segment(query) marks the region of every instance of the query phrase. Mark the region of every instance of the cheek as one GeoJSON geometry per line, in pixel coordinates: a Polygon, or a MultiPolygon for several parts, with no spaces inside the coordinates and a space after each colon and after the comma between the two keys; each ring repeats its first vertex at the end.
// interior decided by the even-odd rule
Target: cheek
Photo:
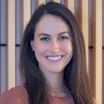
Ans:
{"type": "Polygon", "coordinates": [[[73,53],[73,52],[72,48],[67,48],[67,50],[66,51],[69,57],[72,57],[73,53]]]}
{"type": "Polygon", "coordinates": [[[46,50],[46,46],[37,42],[38,43],[35,43],[34,47],[36,55],[37,54],[43,54],[46,50]]]}
{"type": "Polygon", "coordinates": [[[71,42],[69,43],[69,42],[60,47],[63,47],[63,50],[67,53],[73,53],[73,47],[71,42]]]}
{"type": "Polygon", "coordinates": [[[73,53],[73,48],[71,44],[70,46],[68,46],[67,50],[72,53],[73,53]]]}

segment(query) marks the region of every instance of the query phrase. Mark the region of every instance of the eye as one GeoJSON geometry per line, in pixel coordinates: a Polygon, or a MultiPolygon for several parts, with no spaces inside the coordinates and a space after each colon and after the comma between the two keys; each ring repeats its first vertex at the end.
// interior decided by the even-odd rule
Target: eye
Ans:
{"type": "Polygon", "coordinates": [[[65,40],[70,38],[67,36],[62,36],[58,38],[61,40],[65,40]]]}
{"type": "Polygon", "coordinates": [[[43,37],[39,39],[42,41],[48,41],[49,39],[49,37],[43,37]]]}

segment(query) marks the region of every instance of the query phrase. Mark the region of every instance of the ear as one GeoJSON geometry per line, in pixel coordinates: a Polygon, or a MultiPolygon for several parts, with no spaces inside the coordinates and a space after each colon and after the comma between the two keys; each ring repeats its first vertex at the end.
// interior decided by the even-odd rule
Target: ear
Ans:
{"type": "Polygon", "coordinates": [[[34,46],[34,41],[32,39],[30,42],[32,50],[35,51],[34,46]]]}

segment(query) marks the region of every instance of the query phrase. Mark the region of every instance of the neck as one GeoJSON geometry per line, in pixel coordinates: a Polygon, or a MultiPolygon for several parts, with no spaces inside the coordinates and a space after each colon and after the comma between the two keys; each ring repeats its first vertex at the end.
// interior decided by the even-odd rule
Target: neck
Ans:
{"type": "Polygon", "coordinates": [[[51,95],[58,96],[65,96],[66,94],[67,92],[68,94],[68,89],[65,87],[63,79],[63,72],[61,73],[53,73],[48,71],[44,71],[43,73],[46,79],[47,84],[48,86],[49,92],[51,95]]]}
{"type": "Polygon", "coordinates": [[[62,89],[64,84],[63,77],[63,73],[53,74],[55,73],[50,73],[50,74],[46,76],[47,83],[49,87],[49,88],[56,89],[62,89]]]}

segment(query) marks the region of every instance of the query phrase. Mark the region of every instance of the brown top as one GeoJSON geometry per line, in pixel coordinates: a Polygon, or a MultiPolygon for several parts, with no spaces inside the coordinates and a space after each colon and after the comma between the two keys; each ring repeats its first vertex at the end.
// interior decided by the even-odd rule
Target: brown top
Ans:
{"type": "Polygon", "coordinates": [[[28,96],[26,91],[24,87],[25,86],[17,86],[19,87],[15,87],[6,92],[3,93],[0,97],[0,104],[29,104],[28,101],[28,96]]]}
{"type": "MultiPolygon", "coordinates": [[[[29,104],[27,91],[26,90],[23,85],[22,86],[18,86],[13,88],[8,91],[3,93],[0,97],[0,104],[29,104]]],[[[61,97],[51,96],[51,98],[52,98],[50,102],[52,102],[49,104],[75,104],[74,100],[73,100],[72,96],[68,95],[69,96],[61,97]]],[[[93,104],[98,104],[94,98],[93,100],[93,104]]]]}
{"type": "MultiPolygon", "coordinates": [[[[27,91],[26,90],[24,87],[25,86],[19,86],[15,87],[4,93],[0,96],[0,104],[29,104],[27,91]]],[[[71,98],[73,97],[68,96],[62,97],[50,96],[52,97],[51,102],[51,104],[75,104],[73,99],[71,98]]]]}

